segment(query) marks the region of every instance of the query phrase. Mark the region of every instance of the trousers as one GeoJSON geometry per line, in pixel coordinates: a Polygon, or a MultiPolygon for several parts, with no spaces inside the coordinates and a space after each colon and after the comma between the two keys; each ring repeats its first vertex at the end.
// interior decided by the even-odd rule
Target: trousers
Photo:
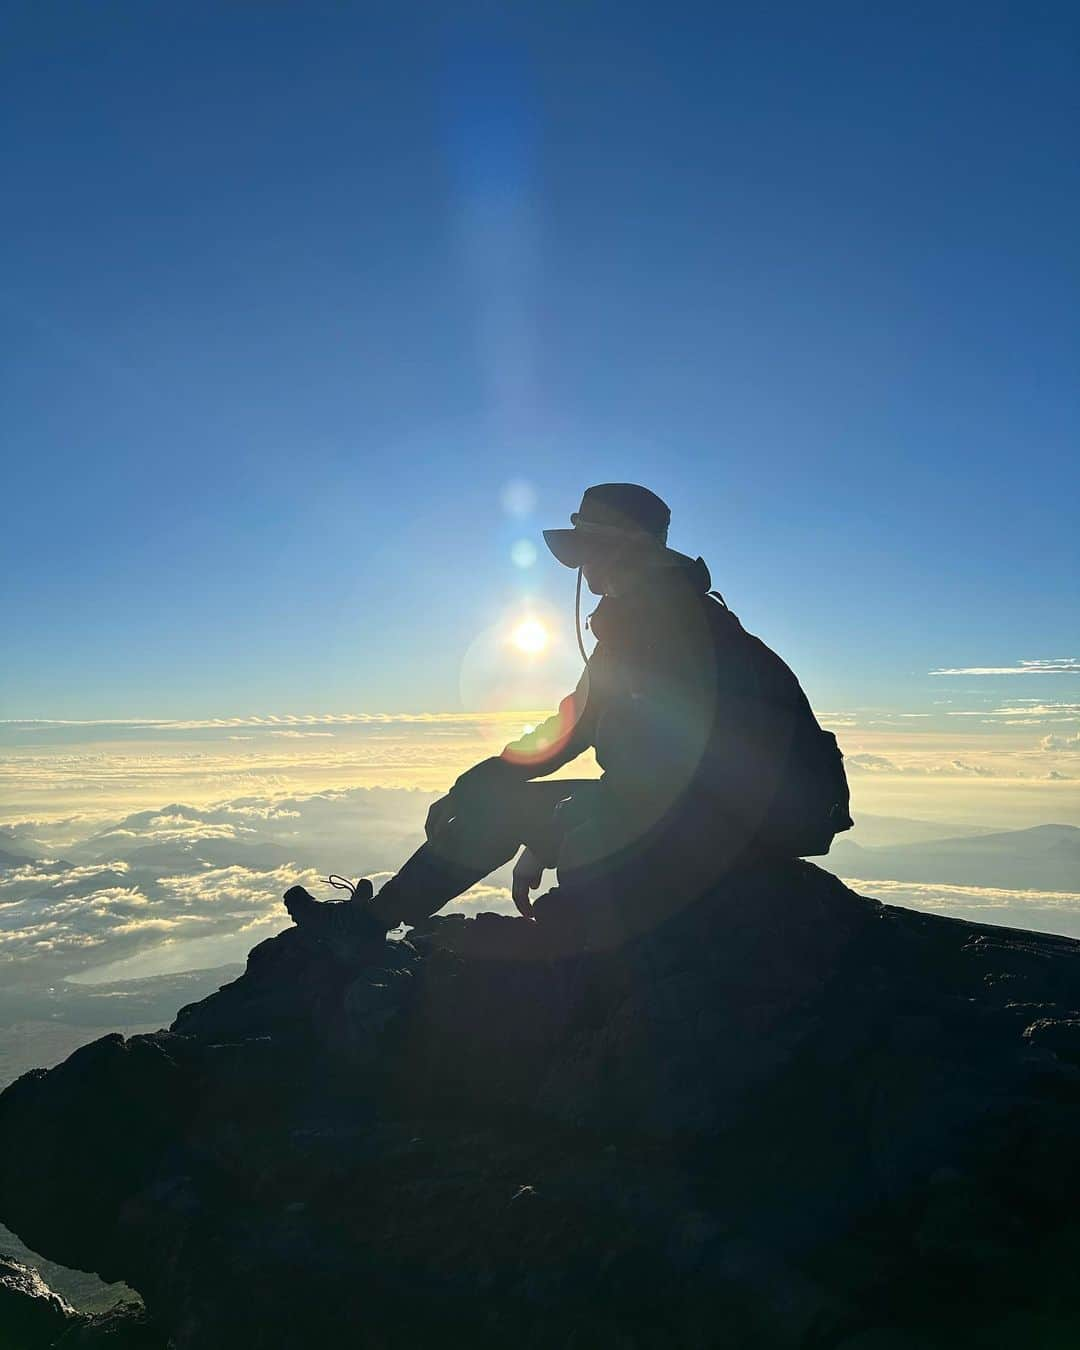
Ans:
{"type": "Polygon", "coordinates": [[[647,822],[606,791],[603,779],[563,781],[508,781],[468,795],[454,814],[384,885],[372,903],[374,914],[389,927],[402,923],[415,926],[513,858],[524,844],[548,866],[554,866],[564,901],[585,896],[595,919],[620,940],[631,932],[653,927],[678,908],[693,901],[729,869],[747,859],[746,838],[704,803],[690,799],[658,821],[647,822]]]}
{"type": "Polygon", "coordinates": [[[556,819],[556,809],[571,797],[579,808],[584,799],[596,792],[597,780],[560,780],[556,781],[509,781],[487,791],[470,794],[459,810],[439,831],[408,858],[398,872],[384,884],[372,903],[373,912],[388,925],[403,923],[414,925],[432,915],[456,897],[513,858],[524,844],[548,865],[556,865],[562,842],[556,819]]]}

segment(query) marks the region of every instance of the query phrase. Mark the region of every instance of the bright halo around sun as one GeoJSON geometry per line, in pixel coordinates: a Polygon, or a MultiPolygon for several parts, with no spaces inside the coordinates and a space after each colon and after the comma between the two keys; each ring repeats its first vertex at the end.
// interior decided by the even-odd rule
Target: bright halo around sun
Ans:
{"type": "MultiPolygon", "coordinates": [[[[493,621],[472,639],[462,659],[459,688],[462,709],[472,713],[521,714],[514,722],[514,735],[525,722],[534,723],[549,714],[577,683],[581,675],[581,662],[575,645],[565,639],[565,616],[548,605],[542,597],[521,595],[493,616],[493,621]]],[[[510,735],[504,722],[497,720],[490,725],[493,741],[502,736],[492,753],[498,753],[510,735]]]]}
{"type": "Polygon", "coordinates": [[[531,656],[538,655],[545,650],[549,642],[549,634],[543,623],[535,618],[527,618],[518,623],[515,627],[512,634],[512,643],[519,651],[531,656]]]}

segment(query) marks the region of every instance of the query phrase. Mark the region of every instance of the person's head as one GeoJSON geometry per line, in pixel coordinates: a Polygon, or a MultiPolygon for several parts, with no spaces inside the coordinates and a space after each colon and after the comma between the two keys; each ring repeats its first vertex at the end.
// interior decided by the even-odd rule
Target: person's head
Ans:
{"type": "Polygon", "coordinates": [[[578,511],[570,515],[572,529],[544,530],[544,538],[555,557],[566,566],[581,569],[590,590],[597,595],[609,594],[618,590],[622,579],[640,570],[665,553],[670,510],[656,494],[636,484],[610,483],[587,488],[578,511]]]}
{"type": "Polygon", "coordinates": [[[582,553],[581,569],[586,585],[594,595],[616,594],[623,590],[630,579],[637,575],[657,557],[661,547],[646,537],[624,541],[600,541],[588,543],[582,553]]]}

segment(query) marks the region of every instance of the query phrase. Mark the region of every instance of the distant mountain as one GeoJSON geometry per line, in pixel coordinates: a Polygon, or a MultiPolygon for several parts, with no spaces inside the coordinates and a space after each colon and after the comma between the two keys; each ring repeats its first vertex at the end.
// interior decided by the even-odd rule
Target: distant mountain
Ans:
{"type": "Polygon", "coordinates": [[[837,840],[828,856],[828,868],[842,875],[860,878],[1055,891],[1080,891],[1080,828],[1063,824],[1047,824],[1026,829],[879,847],[865,847],[843,837],[837,840]]]}
{"type": "Polygon", "coordinates": [[[861,847],[879,847],[920,843],[928,841],[989,834],[994,832],[990,827],[966,825],[947,822],[935,822],[910,818],[874,815],[855,809],[855,827],[843,836],[844,843],[856,843],[861,847]]]}
{"type": "MultiPolygon", "coordinates": [[[[177,842],[152,843],[122,852],[122,856],[132,870],[152,870],[161,875],[168,873],[198,873],[201,864],[216,867],[241,866],[257,871],[274,869],[292,862],[294,851],[272,842],[246,843],[228,839],[210,839],[191,843],[177,842]]],[[[100,860],[117,856],[116,847],[101,851],[100,860]]]]}
{"type": "Polygon", "coordinates": [[[16,854],[4,849],[0,849],[0,869],[17,868],[31,863],[36,860],[27,855],[16,854]]]}

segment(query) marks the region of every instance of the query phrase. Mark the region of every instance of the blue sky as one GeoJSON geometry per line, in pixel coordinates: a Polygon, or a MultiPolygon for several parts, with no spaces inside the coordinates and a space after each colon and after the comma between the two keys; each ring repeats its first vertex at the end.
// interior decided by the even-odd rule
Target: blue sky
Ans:
{"type": "Polygon", "coordinates": [[[794,665],[818,708],[923,711],[943,699],[1075,701],[1078,672],[944,678],[927,672],[1077,656],[1077,603],[1078,17],[1075,5],[346,5],[154,5],[6,5],[1,16],[4,197],[0,295],[5,504],[0,560],[7,603],[0,715],[9,718],[189,718],[457,709],[467,653],[491,623],[539,603],[569,626],[573,577],[544,556],[528,570],[511,563],[513,542],[564,520],[590,481],[643,480],[673,505],[672,544],[705,558],[735,610],[794,665]],[[535,504],[515,517],[503,505],[508,483],[530,483],[535,504]]]}

